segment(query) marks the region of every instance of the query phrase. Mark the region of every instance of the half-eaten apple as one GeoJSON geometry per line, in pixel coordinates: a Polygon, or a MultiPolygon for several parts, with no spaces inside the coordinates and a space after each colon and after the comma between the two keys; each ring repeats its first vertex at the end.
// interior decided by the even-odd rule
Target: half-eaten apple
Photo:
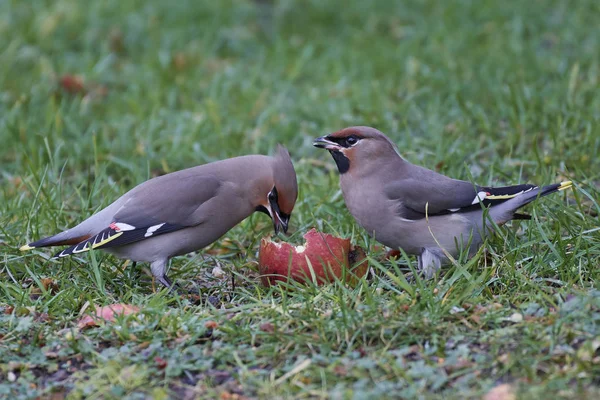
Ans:
{"type": "Polygon", "coordinates": [[[259,268],[262,283],[267,287],[281,281],[286,282],[290,279],[300,282],[314,282],[320,285],[338,280],[344,280],[353,285],[368,271],[368,263],[364,250],[351,244],[350,239],[339,238],[329,234],[318,232],[313,228],[303,236],[305,240],[305,244],[297,246],[284,242],[275,242],[268,238],[262,238],[259,254],[259,268]]]}

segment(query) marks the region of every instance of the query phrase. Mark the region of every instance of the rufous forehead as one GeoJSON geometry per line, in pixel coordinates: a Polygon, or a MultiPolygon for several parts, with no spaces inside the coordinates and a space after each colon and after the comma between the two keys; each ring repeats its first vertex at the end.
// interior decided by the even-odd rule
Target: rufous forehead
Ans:
{"type": "Polygon", "coordinates": [[[329,135],[329,136],[339,138],[347,137],[353,135],[360,135],[360,131],[359,133],[356,129],[348,128],[347,128],[335,132],[329,135]]]}
{"type": "Polygon", "coordinates": [[[294,205],[295,204],[288,201],[288,197],[286,194],[280,193],[279,194],[279,203],[280,209],[284,212],[288,214],[290,214],[293,209],[294,205]]]}

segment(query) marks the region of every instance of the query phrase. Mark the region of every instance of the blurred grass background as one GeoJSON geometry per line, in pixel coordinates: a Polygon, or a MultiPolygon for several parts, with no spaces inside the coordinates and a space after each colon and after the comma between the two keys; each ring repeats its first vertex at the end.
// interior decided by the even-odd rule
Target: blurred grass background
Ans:
{"type": "Polygon", "coordinates": [[[600,37],[595,27],[600,16],[600,3],[589,1],[325,1],[74,1],[0,1],[0,302],[5,312],[0,330],[0,394],[25,397],[51,393],[76,397],[334,397],[476,398],[505,382],[523,398],[555,397],[592,398],[598,394],[600,298],[597,289],[600,246],[598,227],[600,37]],[[252,272],[259,239],[271,229],[266,217],[257,215],[240,225],[212,248],[229,274],[246,283],[234,289],[209,274],[215,262],[196,257],[175,259],[171,275],[184,283],[193,281],[224,300],[218,308],[152,293],[149,281],[139,270],[122,269],[122,262],[100,254],[62,263],[45,261],[52,251],[19,254],[19,245],[66,228],[106,206],[131,187],[155,175],[240,154],[269,153],[278,142],[289,147],[299,176],[300,198],[292,218],[293,242],[311,226],[349,237],[363,246],[370,244],[344,208],[332,159],[310,146],[313,138],[350,125],[372,125],[390,135],[407,159],[460,179],[472,178],[482,184],[549,183],[574,179],[578,191],[542,200],[534,208],[535,221],[513,225],[488,245],[489,260],[480,257],[451,270],[440,282],[400,281],[389,278],[407,271],[406,264],[376,264],[385,273],[352,289],[339,286],[286,293],[259,288],[252,272]],[[71,330],[85,302],[98,305],[128,301],[144,308],[143,319],[74,334],[71,330]],[[49,276],[61,289],[51,293],[39,281],[49,276]],[[155,356],[168,360],[167,369],[156,367],[155,356]],[[205,329],[205,321],[217,321],[219,329],[205,329]]]}

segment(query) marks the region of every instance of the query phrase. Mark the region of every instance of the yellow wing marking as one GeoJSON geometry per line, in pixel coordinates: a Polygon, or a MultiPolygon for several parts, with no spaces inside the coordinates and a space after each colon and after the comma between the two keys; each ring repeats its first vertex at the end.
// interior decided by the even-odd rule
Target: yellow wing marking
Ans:
{"type": "Polygon", "coordinates": [[[91,248],[94,249],[99,247],[117,238],[123,234],[125,232],[120,232],[103,240],[97,243],[93,244],[91,248]]]}
{"type": "Polygon", "coordinates": [[[93,243],[91,240],[86,243],[91,244],[91,246],[86,244],[81,250],[77,249],[77,247],[74,248],[72,252],[73,254],[77,254],[89,251],[90,249],[94,249],[99,247],[117,238],[123,234],[125,232],[119,232],[97,243],[93,243]]]}
{"type": "Polygon", "coordinates": [[[486,201],[487,199],[496,200],[509,199],[517,196],[523,193],[523,191],[520,192],[515,194],[503,195],[489,195],[485,197],[486,201]]]}
{"type": "Polygon", "coordinates": [[[563,183],[562,181],[558,189],[560,191],[568,189],[572,187],[572,181],[564,181],[563,183]]]}

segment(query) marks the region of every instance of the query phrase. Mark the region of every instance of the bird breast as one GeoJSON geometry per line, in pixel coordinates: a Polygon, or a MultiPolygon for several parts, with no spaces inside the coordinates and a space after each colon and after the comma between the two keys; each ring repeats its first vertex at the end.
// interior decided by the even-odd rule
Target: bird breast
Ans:
{"type": "Polygon", "coordinates": [[[391,216],[394,212],[394,205],[384,194],[382,190],[365,180],[361,180],[357,183],[342,180],[341,185],[342,191],[348,210],[356,220],[360,226],[364,228],[370,234],[383,228],[391,216]]]}

